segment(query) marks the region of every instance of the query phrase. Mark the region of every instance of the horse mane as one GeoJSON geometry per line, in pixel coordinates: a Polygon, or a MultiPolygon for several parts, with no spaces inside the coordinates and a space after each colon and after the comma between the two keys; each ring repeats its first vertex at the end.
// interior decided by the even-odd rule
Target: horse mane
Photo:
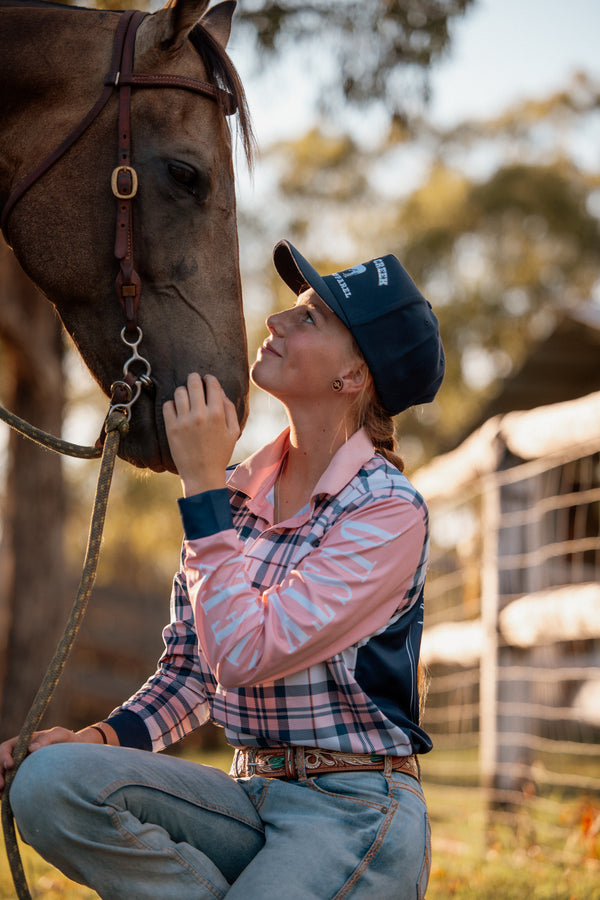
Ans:
{"type": "Polygon", "coordinates": [[[238,125],[244,150],[249,166],[252,165],[255,147],[255,141],[247,99],[240,76],[231,60],[219,42],[198,22],[189,33],[189,39],[199,54],[206,69],[208,80],[217,87],[229,92],[235,100],[237,107],[238,125]]]}

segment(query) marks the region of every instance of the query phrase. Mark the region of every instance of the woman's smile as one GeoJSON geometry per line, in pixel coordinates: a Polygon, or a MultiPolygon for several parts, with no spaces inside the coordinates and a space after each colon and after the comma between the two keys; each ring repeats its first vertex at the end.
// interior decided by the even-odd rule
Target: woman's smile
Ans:
{"type": "Polygon", "coordinates": [[[281,353],[277,352],[270,341],[265,341],[259,349],[259,353],[266,353],[264,352],[270,353],[278,357],[281,357],[281,353]]]}

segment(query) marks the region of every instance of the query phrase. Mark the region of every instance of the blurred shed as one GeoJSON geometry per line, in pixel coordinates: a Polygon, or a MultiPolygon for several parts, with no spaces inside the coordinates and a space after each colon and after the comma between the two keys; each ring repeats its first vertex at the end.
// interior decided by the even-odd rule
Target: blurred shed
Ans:
{"type": "Polygon", "coordinates": [[[416,472],[412,480],[429,502],[432,525],[432,546],[422,655],[434,674],[424,721],[437,746],[457,752],[453,773],[438,772],[439,778],[466,777],[473,760],[464,751],[477,751],[480,778],[495,805],[520,798],[525,788],[543,793],[558,785],[565,789],[581,787],[600,792],[599,714],[596,706],[600,681],[600,310],[588,305],[564,317],[546,340],[540,343],[487,409],[491,416],[457,447],[416,472]]]}
{"type": "Polygon", "coordinates": [[[588,302],[563,312],[551,332],[532,347],[522,365],[513,375],[503,381],[501,390],[488,404],[481,420],[476,426],[499,414],[532,409],[551,404],[572,400],[600,390],[600,306],[588,302]]]}

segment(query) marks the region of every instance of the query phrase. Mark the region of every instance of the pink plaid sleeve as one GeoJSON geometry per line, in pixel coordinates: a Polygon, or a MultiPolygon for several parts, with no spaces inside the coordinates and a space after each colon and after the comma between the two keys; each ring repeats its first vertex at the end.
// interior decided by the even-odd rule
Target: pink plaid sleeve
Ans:
{"type": "MultiPolygon", "coordinates": [[[[252,587],[248,555],[233,528],[185,543],[185,563],[188,587],[200,646],[220,685],[231,688],[273,681],[331,658],[383,628],[393,615],[409,609],[416,600],[425,576],[427,534],[426,507],[412,498],[393,496],[367,504],[339,517],[316,548],[308,550],[279,583],[262,592],[252,587]]],[[[274,544],[274,552],[289,553],[289,544],[274,544]]]]}

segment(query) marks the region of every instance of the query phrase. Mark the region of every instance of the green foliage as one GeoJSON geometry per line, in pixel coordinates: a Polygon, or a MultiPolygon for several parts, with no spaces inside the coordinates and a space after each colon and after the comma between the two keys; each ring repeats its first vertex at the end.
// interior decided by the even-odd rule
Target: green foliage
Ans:
{"type": "Polygon", "coordinates": [[[360,106],[382,100],[390,114],[400,119],[405,118],[407,98],[411,93],[411,79],[417,81],[416,93],[422,98],[428,95],[426,71],[449,48],[451,21],[465,13],[474,0],[385,0],[320,0],[308,3],[301,0],[254,0],[243,5],[237,12],[237,22],[248,27],[258,43],[258,50],[268,57],[299,47],[309,62],[312,77],[324,77],[322,95],[325,107],[331,109],[342,100],[360,106]]]}
{"type": "Polygon", "coordinates": [[[279,182],[279,188],[284,196],[297,197],[301,195],[309,195],[314,200],[321,198],[331,201],[340,202],[348,201],[351,197],[363,194],[367,186],[365,175],[353,164],[357,150],[353,140],[347,135],[326,134],[315,128],[295,142],[293,156],[295,164],[287,168],[279,182]]]}
{"type": "Polygon", "coordinates": [[[600,233],[599,221],[588,211],[587,202],[592,186],[589,178],[572,163],[565,160],[548,165],[515,164],[500,167],[487,181],[475,182],[439,163],[426,182],[398,212],[397,229],[404,236],[403,259],[439,311],[450,367],[446,388],[447,414],[443,426],[450,442],[453,428],[466,429],[491,393],[497,389],[498,381],[520,364],[532,342],[551,327],[562,310],[590,296],[595,281],[600,277],[600,262],[597,256],[600,233]],[[481,386],[468,370],[468,355],[477,352],[489,361],[489,375],[481,376],[481,386]]]}
{"type": "Polygon", "coordinates": [[[280,173],[278,185],[287,205],[289,223],[284,231],[317,266],[326,272],[384,252],[395,252],[431,301],[440,318],[447,357],[447,376],[437,402],[421,411],[404,413],[398,424],[410,467],[455,444],[480,418],[490,397],[520,364],[533,344],[547,335],[564,311],[591,297],[600,278],[600,223],[596,213],[600,168],[584,168],[571,150],[572,140],[600,114],[600,89],[589,79],[579,74],[565,89],[534,102],[524,102],[489,120],[465,123],[446,131],[436,130],[424,119],[412,121],[410,129],[395,122],[375,146],[363,146],[345,132],[316,126],[299,139],[277,144],[267,152],[266,163],[280,173]],[[418,159],[422,176],[403,189],[404,165],[418,159]]]}

